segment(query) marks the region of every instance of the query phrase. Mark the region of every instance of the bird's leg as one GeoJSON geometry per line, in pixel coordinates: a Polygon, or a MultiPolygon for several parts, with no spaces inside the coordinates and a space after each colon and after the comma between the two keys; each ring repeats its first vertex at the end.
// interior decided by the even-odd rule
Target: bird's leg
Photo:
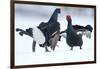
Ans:
{"type": "Polygon", "coordinates": [[[80,51],[82,48],[82,46],[80,46],[80,51]]]}
{"type": "Polygon", "coordinates": [[[45,51],[48,52],[50,52],[47,47],[48,47],[46,43],[45,47],[45,51]]]}
{"type": "Polygon", "coordinates": [[[36,41],[33,40],[32,49],[34,53],[35,51],[36,41]]]}
{"type": "Polygon", "coordinates": [[[58,47],[59,47],[59,45],[55,45],[58,47]]]}
{"type": "Polygon", "coordinates": [[[73,50],[73,46],[72,45],[71,50],[73,50]]]}

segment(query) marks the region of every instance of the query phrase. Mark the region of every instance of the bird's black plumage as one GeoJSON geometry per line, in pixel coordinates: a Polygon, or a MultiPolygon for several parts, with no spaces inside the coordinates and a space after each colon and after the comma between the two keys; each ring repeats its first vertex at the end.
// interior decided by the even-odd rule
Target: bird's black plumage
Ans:
{"type": "MultiPolygon", "coordinates": [[[[60,12],[60,8],[59,8],[55,9],[55,10],[48,22],[44,23],[45,22],[41,22],[38,27],[43,33],[46,39],[46,42],[49,47],[50,45],[49,40],[53,33],[58,32],[60,32],[60,23],[56,20],[58,19],[58,15],[60,12]]],[[[42,45],[41,44],[41,46],[42,46],[42,45]]]]}
{"type": "Polygon", "coordinates": [[[66,40],[67,44],[71,47],[71,51],[72,50],[74,46],[80,46],[80,50],[83,43],[82,39],[82,35],[77,35],[77,33],[75,29],[74,29],[72,25],[72,21],[71,16],[67,16],[66,18],[68,22],[67,29],[67,31],[66,34],[67,32],[67,36],[66,40]]]}
{"type": "MultiPolygon", "coordinates": [[[[60,30],[60,25],[58,21],[57,22],[58,16],[58,15],[60,12],[60,8],[59,8],[55,9],[55,10],[48,22],[44,23],[46,22],[42,22],[39,24],[40,25],[36,27],[43,33],[46,40],[44,44],[40,44],[41,47],[45,47],[46,48],[46,52],[47,50],[48,52],[47,45],[50,46],[51,44],[51,49],[54,50],[55,49],[55,45],[56,45],[58,40],[57,39],[59,38],[60,30]]],[[[19,31],[19,33],[22,37],[24,33],[26,35],[27,35],[33,38],[33,36],[36,37],[32,34],[35,32],[31,31],[34,29],[30,28],[26,29],[25,31],[22,29],[17,28],[16,31],[19,31]]],[[[36,42],[37,41],[33,41],[33,49],[35,52],[35,47],[34,49],[36,42]]],[[[37,34],[39,34],[38,32],[37,34]]]]}
{"type": "Polygon", "coordinates": [[[34,29],[30,28],[29,28],[24,31],[23,29],[17,28],[16,27],[16,31],[19,31],[19,33],[22,37],[24,33],[26,35],[27,35],[33,38],[33,35],[32,30],[34,29]]]}
{"type": "Polygon", "coordinates": [[[83,40],[82,39],[83,34],[84,34],[88,37],[86,38],[90,38],[91,37],[91,33],[93,29],[91,25],[82,26],[80,25],[72,25],[72,21],[71,16],[68,15],[66,18],[68,23],[67,28],[66,30],[60,32],[60,39],[62,35],[64,38],[65,36],[67,44],[71,47],[71,51],[73,48],[73,47],[77,46],[81,47],[79,48],[82,49],[83,40]],[[81,32],[79,35],[78,32],[81,32]]]}

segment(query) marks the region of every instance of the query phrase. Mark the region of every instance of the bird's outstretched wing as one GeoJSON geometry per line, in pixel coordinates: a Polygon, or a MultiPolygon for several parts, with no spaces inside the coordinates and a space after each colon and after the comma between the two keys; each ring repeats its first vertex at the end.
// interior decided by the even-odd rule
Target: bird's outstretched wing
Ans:
{"type": "MultiPolygon", "coordinates": [[[[85,27],[80,25],[74,25],[71,27],[73,27],[77,34],[78,35],[84,35],[88,38],[91,38],[91,34],[93,29],[91,25],[86,25],[85,27]]],[[[67,33],[67,29],[65,30],[60,32],[60,36],[61,36],[65,38],[66,38],[67,33]]]]}
{"type": "Polygon", "coordinates": [[[89,30],[82,28],[84,29],[78,29],[76,33],[78,34],[76,35],[84,35],[88,38],[91,38],[91,32],[89,30]]]}
{"type": "Polygon", "coordinates": [[[20,37],[21,36],[23,36],[23,34],[27,35],[33,38],[32,29],[32,28],[27,29],[24,31],[23,29],[17,28],[16,31],[19,32],[20,37]]]}
{"type": "Polygon", "coordinates": [[[65,30],[60,32],[60,39],[62,37],[66,38],[66,33],[67,35],[66,31],[67,33],[67,29],[65,30]]]}
{"type": "Polygon", "coordinates": [[[73,25],[73,27],[76,31],[77,35],[84,35],[88,38],[91,38],[91,33],[93,29],[91,25],[86,25],[85,27],[83,26],[77,25],[73,25]]]}

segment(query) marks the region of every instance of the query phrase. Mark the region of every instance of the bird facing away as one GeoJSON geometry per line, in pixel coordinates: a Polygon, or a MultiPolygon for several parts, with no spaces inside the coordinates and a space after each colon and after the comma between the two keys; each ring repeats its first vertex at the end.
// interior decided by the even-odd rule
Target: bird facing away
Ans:
{"type": "MultiPolygon", "coordinates": [[[[60,30],[60,23],[58,21],[58,14],[60,14],[60,8],[56,8],[52,15],[48,21],[49,22],[41,22],[38,27],[43,33],[46,39],[46,42],[49,47],[50,45],[49,40],[53,33],[54,35],[55,32],[59,32],[60,30]]],[[[45,45],[40,45],[42,47],[45,45]]],[[[44,42],[44,44],[45,44],[45,43],[44,42]]]]}
{"type": "Polygon", "coordinates": [[[56,8],[49,20],[49,21],[45,23],[46,22],[41,22],[39,25],[39,26],[32,28],[26,29],[26,31],[25,31],[21,29],[17,28],[16,31],[19,31],[19,33],[22,37],[24,33],[26,35],[27,35],[33,38],[34,39],[33,42],[34,50],[35,52],[35,47],[36,41],[38,43],[40,47],[46,47],[46,51],[48,51],[47,48],[47,46],[51,46],[51,49],[54,50],[55,48],[55,44],[56,46],[59,37],[60,31],[60,25],[58,21],[57,22],[58,18],[58,14],[60,13],[60,8],[56,8]]]}

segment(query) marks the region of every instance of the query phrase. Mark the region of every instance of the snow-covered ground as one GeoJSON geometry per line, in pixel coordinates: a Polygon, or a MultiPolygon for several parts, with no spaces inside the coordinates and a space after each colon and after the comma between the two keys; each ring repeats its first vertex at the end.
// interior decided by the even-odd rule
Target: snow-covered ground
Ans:
{"type": "MultiPolygon", "coordinates": [[[[59,14],[58,19],[58,20],[60,23],[61,31],[65,30],[67,27],[66,15],[71,15],[72,17],[73,22],[72,23],[73,25],[77,24],[79,25],[86,26],[88,24],[92,25],[93,29],[94,29],[94,16],[93,12],[94,13],[92,8],[84,8],[68,7],[52,6],[43,6],[37,5],[39,6],[34,5],[16,4],[15,7],[15,65],[20,65],[37,64],[42,64],[55,63],[72,62],[89,61],[93,61],[94,59],[94,30],[93,31],[91,37],[91,39],[86,38],[86,36],[83,36],[83,44],[82,49],[81,51],[79,47],[74,47],[74,49],[75,50],[71,51],[69,46],[66,43],[66,42],[65,38],[63,38],[56,44],[60,47],[56,47],[55,51],[47,52],[45,52],[45,49],[38,46],[38,44],[36,44],[36,52],[32,52],[32,43],[33,39],[30,37],[25,35],[22,37],[16,32],[16,28],[26,29],[30,27],[38,26],[41,22],[47,22],[50,18],[52,14],[56,8],[61,8],[61,14],[59,14]]],[[[49,49],[51,50],[50,47],[49,49]]]]}

